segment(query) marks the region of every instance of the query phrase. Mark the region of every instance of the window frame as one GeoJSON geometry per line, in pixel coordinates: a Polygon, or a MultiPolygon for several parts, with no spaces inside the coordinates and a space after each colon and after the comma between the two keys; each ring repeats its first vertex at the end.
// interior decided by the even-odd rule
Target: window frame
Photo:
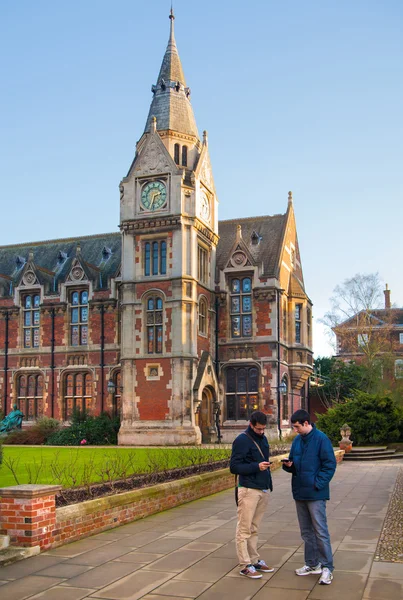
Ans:
{"type": "Polygon", "coordinates": [[[16,387],[16,403],[19,410],[24,413],[24,421],[34,421],[43,416],[44,381],[43,373],[39,372],[33,373],[24,373],[26,372],[17,374],[16,387]],[[34,379],[34,393],[30,395],[30,381],[34,379]],[[21,388],[21,381],[24,377],[26,381],[25,388],[21,388]],[[26,390],[24,394],[22,394],[22,390],[26,390]],[[33,410],[31,410],[31,406],[33,406],[33,410]]]}
{"type": "Polygon", "coordinates": [[[149,355],[161,355],[164,351],[164,300],[161,294],[157,292],[146,296],[145,301],[145,353],[149,355]]]}
{"type": "Polygon", "coordinates": [[[294,309],[295,332],[295,343],[302,343],[302,316],[303,304],[301,303],[296,303],[294,309]]]}
{"type": "Polygon", "coordinates": [[[395,379],[403,379],[403,359],[396,359],[394,365],[394,369],[395,379]]]}
{"type": "Polygon", "coordinates": [[[243,364],[245,365],[229,366],[225,369],[225,402],[226,420],[231,421],[245,421],[249,420],[250,416],[254,411],[259,409],[260,397],[259,390],[261,377],[260,368],[255,364],[251,365],[243,364]],[[229,386],[229,381],[228,376],[232,371],[235,375],[234,384],[234,390],[228,390],[229,386]],[[246,371],[244,391],[239,384],[240,372],[246,371]],[[252,379],[249,374],[253,371],[256,371],[256,385],[252,385],[252,379]],[[243,409],[241,403],[241,398],[243,398],[243,409]]]}
{"type": "Polygon", "coordinates": [[[198,243],[197,262],[198,271],[197,272],[197,277],[199,282],[205,285],[208,285],[209,279],[209,250],[204,246],[198,243]]]}
{"type": "Polygon", "coordinates": [[[198,307],[198,333],[203,336],[207,336],[208,326],[208,306],[206,298],[203,296],[199,298],[198,307]],[[202,312],[201,307],[205,307],[202,312]]]}
{"type": "Polygon", "coordinates": [[[403,333],[399,333],[399,344],[402,345],[403,345],[403,333]]]}
{"type": "Polygon", "coordinates": [[[247,273],[243,275],[230,277],[229,286],[230,292],[229,299],[230,305],[229,309],[230,321],[230,334],[232,339],[247,338],[253,337],[253,312],[252,289],[253,277],[247,273]],[[246,307],[245,300],[249,299],[249,311],[246,307]],[[245,288],[245,281],[249,281],[249,289],[245,288]],[[239,290],[236,290],[235,281],[239,283],[239,290]],[[247,325],[248,320],[251,322],[247,325]],[[235,333],[239,330],[239,334],[235,333]]]}
{"type": "Polygon", "coordinates": [[[40,307],[41,303],[41,296],[39,291],[31,291],[33,292],[23,294],[21,299],[22,317],[22,347],[25,349],[32,349],[40,347],[40,331],[41,311],[40,307]],[[27,308],[27,301],[29,297],[30,306],[27,308]],[[37,314],[37,322],[35,322],[36,316],[37,314]],[[30,322],[27,324],[27,319],[30,322]]]}
{"type": "Polygon", "coordinates": [[[74,412],[77,408],[77,402],[81,399],[81,406],[80,410],[89,413],[88,403],[93,399],[93,379],[92,374],[88,371],[72,371],[66,373],[63,382],[63,417],[65,421],[70,421],[74,412]],[[77,378],[82,376],[82,390],[81,394],[77,393],[77,378]],[[68,383],[71,376],[73,380],[72,394],[68,394],[69,388],[68,383]],[[70,415],[68,402],[71,399],[72,406],[70,415]],[[92,393],[87,393],[89,387],[92,393]],[[87,377],[89,381],[87,384],[87,377]]]}
{"type": "Polygon", "coordinates": [[[145,240],[143,247],[143,273],[145,277],[166,276],[167,272],[167,240],[165,239],[145,240]]]}
{"type": "Polygon", "coordinates": [[[89,342],[89,319],[90,315],[89,306],[89,292],[88,288],[73,288],[69,290],[69,336],[70,346],[75,347],[88,346],[89,342]],[[73,296],[78,293],[78,303],[74,303],[73,296]],[[86,319],[82,319],[85,310],[87,315],[86,319]],[[83,302],[83,294],[86,294],[86,302],[83,302]],[[74,314],[78,315],[77,321],[74,320],[74,314]],[[75,337],[77,334],[77,343],[75,343],[75,337]]]}

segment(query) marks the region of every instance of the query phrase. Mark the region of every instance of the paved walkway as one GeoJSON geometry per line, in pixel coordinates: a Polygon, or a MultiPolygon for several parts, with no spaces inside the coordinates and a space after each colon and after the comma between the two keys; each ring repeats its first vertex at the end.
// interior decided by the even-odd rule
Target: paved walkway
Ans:
{"type": "Polygon", "coordinates": [[[0,569],[0,597],[6,600],[40,599],[45,600],[78,600],[84,598],[119,600],[171,600],[175,599],[226,600],[315,600],[403,600],[403,563],[374,562],[376,547],[389,501],[400,466],[397,462],[384,461],[370,464],[362,462],[346,463],[339,466],[332,483],[332,499],[328,506],[329,524],[335,555],[335,576],[332,586],[318,586],[318,576],[296,577],[294,568],[304,565],[302,548],[294,505],[291,497],[289,475],[280,470],[273,473],[275,489],[261,529],[261,556],[276,569],[259,580],[250,580],[240,576],[235,556],[234,537],[236,521],[233,490],[223,492],[51,551],[0,569]]]}

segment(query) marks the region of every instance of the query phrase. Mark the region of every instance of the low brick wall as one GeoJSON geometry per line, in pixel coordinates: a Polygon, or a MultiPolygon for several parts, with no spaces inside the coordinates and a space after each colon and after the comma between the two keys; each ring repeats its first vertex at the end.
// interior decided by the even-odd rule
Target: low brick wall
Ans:
{"type": "MultiPolygon", "coordinates": [[[[10,535],[12,544],[27,547],[40,546],[42,551],[101,532],[221,491],[233,487],[234,477],[227,468],[216,471],[105,497],[55,509],[55,495],[60,488],[59,486],[26,485],[0,489],[0,533],[10,535]]],[[[287,455],[271,457],[273,471],[281,467],[281,459],[287,455]]],[[[343,461],[344,450],[335,450],[337,463],[343,461]]]]}

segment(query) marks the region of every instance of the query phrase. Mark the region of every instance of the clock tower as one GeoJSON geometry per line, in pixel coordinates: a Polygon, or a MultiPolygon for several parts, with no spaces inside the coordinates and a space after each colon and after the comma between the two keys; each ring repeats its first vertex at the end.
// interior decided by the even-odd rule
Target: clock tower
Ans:
{"type": "Polygon", "coordinates": [[[120,183],[120,226],[122,233],[122,267],[120,287],[121,316],[122,418],[118,443],[132,445],[164,445],[191,444],[214,440],[214,413],[218,407],[218,385],[214,365],[215,334],[214,283],[218,229],[217,201],[208,150],[207,133],[200,140],[190,100],[190,90],[186,83],[174,36],[174,15],[171,9],[169,39],[156,84],[151,87],[153,96],[144,132],[137,145],[135,156],[127,175],[120,183]]]}

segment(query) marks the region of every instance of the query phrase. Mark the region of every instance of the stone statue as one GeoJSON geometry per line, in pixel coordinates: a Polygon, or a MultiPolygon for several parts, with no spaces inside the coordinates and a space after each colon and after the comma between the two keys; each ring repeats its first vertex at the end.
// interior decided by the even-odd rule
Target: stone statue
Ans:
{"type": "Polygon", "coordinates": [[[13,409],[0,423],[0,433],[7,433],[17,428],[21,428],[22,420],[24,416],[22,412],[16,407],[18,406],[14,404],[13,409]]]}

